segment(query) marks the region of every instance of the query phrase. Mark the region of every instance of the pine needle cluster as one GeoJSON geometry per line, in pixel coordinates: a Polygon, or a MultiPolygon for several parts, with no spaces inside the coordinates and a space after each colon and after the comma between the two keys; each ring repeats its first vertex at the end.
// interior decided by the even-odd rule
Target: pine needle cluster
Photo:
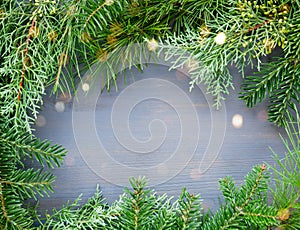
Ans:
{"type": "MultiPolygon", "coordinates": [[[[247,106],[252,107],[266,98],[271,102],[268,110],[269,120],[282,127],[289,117],[295,117],[296,107],[300,103],[299,53],[300,49],[299,38],[300,1],[285,1],[281,0],[263,1],[223,1],[215,0],[213,1],[199,1],[198,8],[192,12],[196,15],[203,15],[196,26],[186,26],[185,32],[177,35],[169,35],[162,40],[165,44],[161,47],[170,50],[169,54],[177,57],[172,68],[183,66],[191,59],[200,63],[190,69],[191,80],[191,89],[195,84],[204,83],[207,87],[207,92],[212,94],[215,98],[215,105],[219,108],[232,86],[232,78],[228,66],[234,64],[241,72],[245,79],[242,89],[240,98],[246,102],[247,106]],[[272,53],[275,48],[280,49],[282,54],[268,63],[262,63],[262,58],[272,53]],[[252,76],[244,76],[244,70],[247,65],[254,66],[257,72],[252,76]],[[192,54],[187,57],[183,57],[180,49],[184,49],[192,54]]],[[[181,9],[189,8],[190,1],[182,1],[181,9]]]]}
{"type": "Polygon", "coordinates": [[[60,165],[66,152],[61,146],[53,145],[48,141],[42,141],[34,137],[30,134],[25,135],[23,134],[17,133],[13,130],[6,129],[1,122],[0,129],[0,192],[0,229],[7,229],[11,230],[18,229],[29,229],[36,220],[32,214],[35,210],[35,207],[25,207],[24,201],[30,198],[37,199],[37,196],[42,197],[49,194],[50,191],[53,191],[51,185],[55,178],[50,172],[42,170],[43,169],[36,170],[32,168],[26,168],[23,162],[26,159],[36,160],[43,166],[47,166],[51,168],[60,165]]]}
{"type": "Polygon", "coordinates": [[[239,189],[235,187],[232,178],[227,177],[220,180],[220,190],[223,192],[226,202],[214,215],[204,217],[200,195],[189,194],[184,188],[178,199],[174,201],[165,194],[160,196],[152,190],[146,188],[146,182],[145,178],[130,179],[132,190],[126,189],[120,199],[110,206],[105,205],[100,198],[101,194],[97,191],[93,198],[90,199],[87,204],[77,210],[71,209],[76,203],[54,212],[54,215],[47,218],[44,228],[63,229],[140,229],[148,230],[153,229],[241,229],[261,228],[272,226],[276,226],[279,222],[277,219],[278,210],[274,207],[266,205],[266,190],[268,189],[269,177],[265,165],[258,165],[249,173],[245,179],[245,184],[239,189]],[[85,215],[79,215],[82,213],[88,213],[85,215]],[[90,208],[88,212],[85,209],[90,208]]]}

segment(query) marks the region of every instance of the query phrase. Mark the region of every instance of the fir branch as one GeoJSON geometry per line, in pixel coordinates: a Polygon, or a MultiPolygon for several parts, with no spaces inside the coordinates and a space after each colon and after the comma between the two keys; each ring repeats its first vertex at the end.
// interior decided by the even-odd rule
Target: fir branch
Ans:
{"type": "MultiPolygon", "coordinates": [[[[50,146],[50,142],[42,142],[35,138],[31,138],[30,134],[20,136],[20,133],[16,133],[11,130],[9,131],[2,127],[4,123],[1,123],[0,148],[0,173],[0,188],[1,186],[0,196],[2,211],[0,211],[3,215],[0,219],[0,225],[5,229],[31,229],[31,225],[34,223],[33,219],[31,207],[23,208],[23,200],[30,198],[37,198],[37,195],[42,196],[45,194],[48,195],[48,191],[53,191],[51,184],[54,180],[54,176],[48,172],[44,173],[40,170],[29,169],[25,170],[22,163],[21,158],[28,156],[35,155],[37,159],[44,160],[49,166],[53,166],[55,163],[59,164],[59,157],[63,150],[60,146],[50,146]],[[31,140],[36,143],[31,146],[31,140]],[[54,153],[57,149],[57,155],[54,153]]],[[[0,116],[0,121],[2,120],[0,116]]]]}
{"type": "Polygon", "coordinates": [[[1,225],[3,230],[10,229],[12,230],[29,229],[33,222],[34,221],[30,218],[28,210],[24,208],[22,208],[22,203],[19,198],[19,197],[9,190],[4,189],[1,183],[0,184],[0,198],[1,202],[0,219],[0,227],[1,225]]]}
{"type": "Polygon", "coordinates": [[[0,136],[0,144],[6,145],[10,147],[10,151],[16,154],[15,156],[19,158],[22,157],[30,157],[34,156],[39,162],[43,167],[45,162],[50,168],[53,168],[55,164],[56,166],[60,166],[66,153],[66,150],[62,146],[56,145],[51,146],[51,142],[47,141],[48,140],[41,141],[37,138],[34,137],[30,134],[25,135],[21,135],[12,131],[5,130],[0,136]]]}
{"type": "Polygon", "coordinates": [[[260,71],[257,76],[247,76],[245,82],[242,87],[243,91],[240,98],[246,101],[247,106],[251,107],[266,98],[268,93],[270,96],[270,104],[268,113],[269,115],[269,120],[277,124],[282,126],[287,120],[290,115],[291,117],[291,110],[297,111],[295,105],[300,103],[300,79],[297,77],[300,72],[300,65],[295,65],[293,60],[289,59],[279,59],[278,61],[267,64],[264,66],[263,70],[260,71]]]}
{"type": "Polygon", "coordinates": [[[1,204],[2,212],[5,218],[9,221],[10,221],[10,217],[9,219],[7,212],[5,205],[4,197],[3,196],[3,192],[2,185],[0,182],[0,196],[1,204]]]}
{"type": "Polygon", "coordinates": [[[265,192],[268,188],[268,181],[269,177],[266,172],[266,165],[259,165],[254,167],[250,173],[245,177],[245,181],[239,190],[236,189],[231,178],[228,177],[220,181],[221,186],[220,189],[225,195],[226,203],[208,222],[204,223],[204,229],[247,229],[251,226],[267,227],[272,226],[277,224],[277,210],[271,206],[264,206],[266,193],[265,192]],[[233,192],[230,191],[232,187],[233,192]]]}
{"type": "Polygon", "coordinates": [[[188,229],[198,229],[201,224],[201,218],[202,214],[201,212],[202,208],[202,204],[199,195],[194,195],[187,192],[185,188],[184,188],[179,198],[178,203],[178,212],[177,225],[176,229],[183,229],[181,230],[188,229]]]}
{"type": "Polygon", "coordinates": [[[164,194],[160,196],[157,196],[157,200],[156,205],[155,203],[153,207],[153,211],[155,214],[155,218],[152,219],[152,222],[150,226],[149,224],[149,228],[151,228],[161,230],[170,229],[174,228],[178,218],[180,218],[180,217],[176,211],[173,211],[178,209],[177,204],[179,203],[171,203],[173,198],[174,197],[169,198],[167,194],[164,194]]]}
{"type": "Polygon", "coordinates": [[[251,202],[253,202],[253,199],[263,199],[263,193],[267,192],[269,179],[270,178],[269,173],[265,172],[268,166],[264,165],[260,165],[262,166],[257,166],[253,168],[251,173],[248,173],[246,177],[245,176],[245,181],[240,190],[240,197],[239,208],[243,209],[251,202]]]}
{"type": "Polygon", "coordinates": [[[226,203],[231,203],[236,206],[237,205],[236,202],[237,202],[236,200],[238,196],[238,190],[235,186],[233,178],[232,178],[228,176],[221,180],[219,181],[220,189],[222,192],[222,194],[225,199],[226,203]]]}
{"type": "Polygon", "coordinates": [[[133,192],[126,188],[125,191],[127,196],[122,197],[122,198],[118,204],[120,205],[119,207],[122,211],[119,217],[119,228],[136,229],[134,230],[141,229],[148,229],[151,224],[153,216],[153,212],[152,207],[155,202],[155,196],[152,194],[148,194],[152,191],[144,189],[146,184],[145,178],[141,178],[135,179],[130,179],[130,183],[133,189],[133,192]]]}
{"type": "Polygon", "coordinates": [[[278,210],[272,206],[268,206],[267,202],[264,202],[264,204],[257,205],[257,204],[249,206],[239,213],[247,224],[249,226],[254,226],[258,228],[274,226],[278,226],[277,216],[278,210]]]}
{"type": "Polygon", "coordinates": [[[299,113],[296,113],[296,117],[297,121],[293,121],[293,117],[289,117],[288,122],[285,127],[288,135],[288,139],[282,139],[287,151],[284,158],[280,159],[278,155],[273,151],[275,160],[276,160],[277,164],[276,166],[271,166],[274,172],[275,188],[272,188],[273,203],[279,209],[277,216],[278,220],[280,220],[280,227],[288,229],[299,229],[300,227],[299,221],[300,215],[300,178],[299,174],[300,164],[300,124],[299,113]]]}
{"type": "Polygon", "coordinates": [[[0,182],[4,187],[5,185],[5,189],[12,191],[16,194],[18,194],[21,199],[32,198],[33,198],[37,199],[36,195],[38,194],[39,196],[43,197],[43,193],[47,195],[48,195],[47,191],[53,191],[51,185],[54,180],[54,176],[50,173],[46,173],[42,174],[42,170],[39,170],[30,169],[26,170],[17,170],[12,173],[9,177],[4,180],[1,179],[0,182]]]}

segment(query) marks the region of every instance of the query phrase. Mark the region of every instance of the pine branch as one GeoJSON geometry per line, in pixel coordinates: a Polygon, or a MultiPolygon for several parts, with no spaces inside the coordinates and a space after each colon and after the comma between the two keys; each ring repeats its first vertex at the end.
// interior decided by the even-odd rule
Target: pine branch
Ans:
{"type": "Polygon", "coordinates": [[[201,214],[202,207],[202,203],[199,195],[194,196],[194,195],[187,192],[185,188],[184,188],[179,198],[178,203],[178,212],[177,225],[176,229],[195,229],[195,230],[199,228],[201,224],[201,220],[202,212],[201,214]]]}
{"type": "MultiPolygon", "coordinates": [[[[22,136],[21,133],[16,133],[3,128],[3,123],[1,122],[0,128],[1,132],[0,137],[0,185],[1,189],[0,193],[1,213],[0,224],[3,228],[1,229],[29,229],[33,223],[33,219],[31,207],[24,208],[23,205],[24,200],[30,198],[37,198],[37,195],[42,196],[52,190],[53,192],[51,184],[54,180],[54,176],[50,173],[42,173],[42,170],[24,169],[21,159],[27,156],[32,158],[33,156],[41,162],[46,162],[48,166],[54,166],[55,163],[59,165],[62,159],[60,159],[64,154],[64,150],[59,146],[50,146],[50,142],[42,142],[28,134],[22,136]]],[[[2,120],[0,116],[0,121],[2,120]]]]}
{"type": "Polygon", "coordinates": [[[149,227],[151,230],[151,228],[159,230],[174,229],[177,219],[180,218],[175,210],[179,209],[178,208],[174,202],[172,205],[171,201],[173,197],[168,198],[168,194],[164,194],[161,196],[157,196],[157,201],[155,205],[154,203],[153,211],[155,214],[155,218],[152,219],[152,223],[149,227]]]}
{"type": "Polygon", "coordinates": [[[11,192],[4,191],[4,190],[1,183],[0,186],[0,200],[1,204],[0,217],[0,229],[7,230],[7,229],[14,230],[21,230],[30,229],[31,226],[33,222],[34,221],[30,218],[29,213],[26,209],[22,208],[22,202],[20,201],[18,196],[11,192]]]}
{"type": "Polygon", "coordinates": [[[33,221],[29,214],[28,210],[22,207],[23,200],[19,196],[19,195],[12,190],[11,187],[7,186],[6,182],[10,179],[11,175],[17,170],[17,166],[20,160],[16,160],[14,155],[11,151],[5,152],[7,147],[0,144],[0,173],[0,206],[1,204],[0,213],[0,229],[29,229],[33,221]]]}
{"type": "Polygon", "coordinates": [[[21,93],[25,76],[28,63],[27,63],[30,59],[30,57],[28,57],[28,51],[29,51],[28,47],[31,40],[31,36],[35,36],[37,32],[35,24],[35,19],[32,19],[32,22],[30,27],[29,30],[27,38],[26,43],[25,53],[23,57],[22,56],[23,61],[23,65],[21,73],[20,82],[20,87],[18,93],[18,101],[22,100],[21,99],[21,93]]]}
{"type": "Polygon", "coordinates": [[[27,170],[17,170],[12,173],[9,177],[10,178],[1,179],[0,182],[7,190],[11,191],[19,196],[22,200],[28,198],[37,198],[36,196],[37,194],[42,197],[44,192],[47,196],[48,195],[47,191],[53,191],[51,185],[54,180],[54,176],[50,173],[42,173],[42,170],[35,171],[34,169],[29,169],[27,170]]]}
{"type": "Polygon", "coordinates": [[[289,121],[286,126],[286,131],[288,135],[288,139],[286,140],[282,138],[283,142],[285,145],[287,151],[284,158],[280,159],[278,155],[274,152],[274,157],[277,163],[277,166],[273,166],[272,168],[274,172],[275,188],[272,189],[273,202],[276,207],[279,211],[278,212],[277,217],[280,221],[280,227],[288,229],[299,229],[300,227],[299,221],[300,215],[300,178],[299,174],[300,164],[300,125],[299,112],[296,116],[297,120],[295,123],[292,118],[293,117],[289,117],[289,121]]]}
{"type": "Polygon", "coordinates": [[[268,181],[269,177],[266,171],[266,165],[259,165],[254,167],[250,173],[245,177],[245,181],[239,190],[236,189],[231,178],[228,177],[220,181],[221,190],[225,196],[226,202],[225,206],[221,207],[219,211],[204,224],[204,229],[248,229],[251,227],[265,227],[277,225],[277,211],[274,207],[263,205],[267,202],[265,198],[268,187],[268,181]]]}
{"type": "Polygon", "coordinates": [[[15,133],[15,131],[10,131],[6,129],[2,129],[2,133],[0,136],[0,144],[9,148],[9,152],[10,151],[15,154],[15,156],[21,159],[21,157],[34,157],[43,167],[45,163],[53,169],[54,165],[58,166],[62,163],[63,159],[66,154],[66,150],[62,146],[58,145],[51,145],[51,142],[44,140],[42,141],[35,137],[30,134],[15,133]]]}
{"type": "Polygon", "coordinates": [[[238,206],[242,209],[251,203],[255,203],[263,201],[265,194],[268,189],[269,180],[270,176],[268,172],[266,172],[267,166],[265,165],[261,165],[253,168],[251,172],[247,174],[245,178],[244,183],[241,187],[240,191],[239,192],[239,197],[240,199],[238,203],[238,206]]]}
{"type": "Polygon", "coordinates": [[[130,191],[129,189],[125,189],[126,196],[122,197],[123,199],[119,201],[119,206],[122,211],[119,217],[119,228],[136,229],[134,230],[141,229],[148,229],[151,224],[154,214],[152,208],[155,203],[156,199],[154,194],[150,194],[150,190],[145,189],[146,183],[145,178],[140,178],[136,179],[130,179],[130,183],[134,191],[130,191]]]}
{"type": "Polygon", "coordinates": [[[294,61],[290,59],[279,59],[278,61],[270,63],[265,65],[262,71],[260,71],[258,76],[247,76],[245,82],[242,88],[243,90],[242,94],[241,99],[245,100],[248,107],[252,107],[266,98],[269,93],[270,97],[270,102],[268,114],[269,114],[269,120],[277,124],[282,126],[287,120],[290,115],[291,118],[292,110],[296,111],[296,104],[300,102],[300,79],[297,77],[300,72],[300,68],[298,64],[295,65],[294,61]]]}
{"type": "MultiPolygon", "coordinates": [[[[202,83],[206,84],[208,90],[216,99],[216,105],[219,107],[224,99],[224,95],[228,93],[228,87],[232,86],[231,81],[231,77],[226,66],[233,63],[241,70],[244,77],[244,69],[246,65],[250,64],[260,70],[261,57],[272,52],[276,46],[282,47],[286,53],[283,63],[293,59],[294,66],[298,66],[299,52],[299,45],[296,34],[299,32],[299,8],[296,3],[269,2],[265,4],[260,2],[244,2],[230,1],[228,5],[221,1],[217,1],[216,5],[220,5],[211,16],[216,13],[217,17],[209,17],[201,23],[200,29],[188,29],[184,35],[168,36],[166,40],[167,45],[162,45],[162,48],[173,49],[168,55],[174,56],[176,60],[172,68],[183,66],[188,62],[190,57],[185,58],[181,56],[183,49],[192,54],[192,58],[198,62],[198,66],[189,71],[191,78],[191,88],[196,84],[202,83]],[[223,41],[216,40],[221,33],[223,41]]],[[[299,76],[298,70],[290,68],[288,71],[282,68],[283,72],[282,74],[275,64],[287,67],[281,62],[271,62],[272,67],[265,66],[260,73],[264,75],[262,80],[256,80],[251,77],[247,77],[244,87],[245,91],[241,98],[244,99],[249,107],[265,99],[268,94],[270,95],[272,104],[269,110],[270,120],[280,125],[285,122],[290,109],[294,109],[293,103],[299,103],[299,79],[292,76],[299,76]],[[275,91],[266,90],[274,86],[275,91]],[[270,72],[274,72],[274,76],[270,76],[270,72]]],[[[200,11],[205,12],[200,6],[196,14],[200,11]]]]}
{"type": "Polygon", "coordinates": [[[158,196],[151,190],[145,189],[146,183],[145,178],[131,179],[130,182],[133,190],[125,189],[125,193],[114,203],[110,206],[105,205],[98,190],[92,198],[80,208],[78,205],[79,198],[72,204],[65,207],[58,211],[54,210],[52,216],[49,215],[41,229],[60,229],[64,228],[77,229],[94,229],[98,228],[103,229],[143,229],[147,230],[154,229],[160,230],[173,229],[196,229],[201,224],[200,220],[201,214],[201,202],[198,195],[194,196],[190,194],[184,189],[179,200],[171,204],[171,199],[165,194],[158,196]]]}
{"type": "Polygon", "coordinates": [[[225,199],[226,203],[233,204],[234,206],[237,205],[237,201],[236,200],[239,195],[239,191],[238,190],[235,186],[234,179],[228,176],[224,178],[225,179],[219,181],[220,189],[222,192],[222,194],[225,199]]]}

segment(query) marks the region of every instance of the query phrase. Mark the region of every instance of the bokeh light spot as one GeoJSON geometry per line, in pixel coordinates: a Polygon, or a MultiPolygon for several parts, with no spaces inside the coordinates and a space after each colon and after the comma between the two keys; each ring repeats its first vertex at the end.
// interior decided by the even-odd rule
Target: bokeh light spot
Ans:
{"type": "Polygon", "coordinates": [[[39,127],[44,127],[45,126],[47,122],[46,123],[46,118],[42,115],[38,115],[35,121],[35,125],[39,127]]]}
{"type": "Polygon", "coordinates": [[[235,114],[232,118],[232,125],[235,127],[233,128],[240,129],[243,125],[243,116],[239,114],[235,114]]]}
{"type": "Polygon", "coordinates": [[[65,110],[65,105],[63,101],[57,101],[55,104],[55,110],[60,113],[64,112],[65,110]]]}

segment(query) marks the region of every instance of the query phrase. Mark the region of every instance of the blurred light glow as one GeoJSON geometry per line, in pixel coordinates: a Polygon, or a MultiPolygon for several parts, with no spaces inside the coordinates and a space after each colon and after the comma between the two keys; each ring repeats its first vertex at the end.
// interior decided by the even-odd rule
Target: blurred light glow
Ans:
{"type": "Polygon", "coordinates": [[[72,97],[69,93],[63,92],[65,93],[61,93],[59,96],[58,100],[63,102],[66,103],[70,103],[72,98],[72,97]]]}
{"type": "Polygon", "coordinates": [[[82,86],[82,90],[85,92],[89,91],[90,87],[91,86],[87,83],[83,83],[82,86]]]}
{"type": "Polygon", "coordinates": [[[73,157],[69,156],[68,155],[65,159],[65,164],[68,166],[73,166],[75,163],[75,161],[73,157]]]}
{"type": "Polygon", "coordinates": [[[243,116],[239,114],[235,114],[232,118],[232,124],[236,129],[240,129],[243,125],[243,116]]]}
{"type": "Polygon", "coordinates": [[[191,179],[195,180],[199,180],[200,179],[202,175],[200,170],[198,169],[200,168],[195,168],[190,171],[190,175],[191,179]]]}
{"type": "Polygon", "coordinates": [[[65,106],[64,102],[60,101],[57,101],[55,104],[55,110],[60,113],[64,112],[65,110],[65,106]]]}
{"type": "Polygon", "coordinates": [[[42,115],[38,115],[35,121],[35,125],[39,127],[44,127],[45,126],[47,122],[46,123],[46,118],[42,115]]]}
{"type": "Polygon", "coordinates": [[[268,120],[268,114],[266,110],[264,109],[260,111],[259,111],[257,115],[257,116],[259,120],[264,122],[268,120]]]}

